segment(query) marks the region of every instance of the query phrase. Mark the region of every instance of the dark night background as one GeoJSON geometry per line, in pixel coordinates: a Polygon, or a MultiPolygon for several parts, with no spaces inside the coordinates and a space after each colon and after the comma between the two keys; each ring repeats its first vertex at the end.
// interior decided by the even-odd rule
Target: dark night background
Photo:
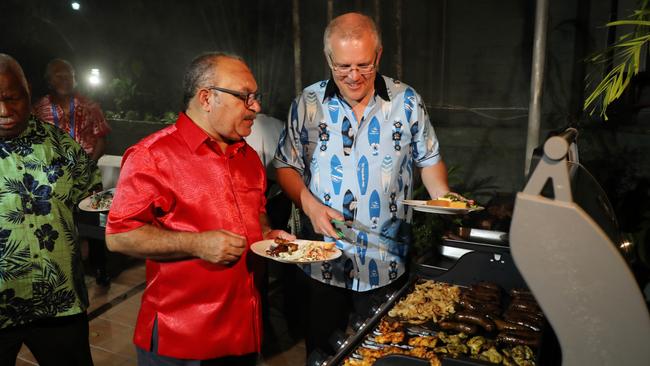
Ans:
{"type": "MultiPolygon", "coordinates": [[[[111,119],[110,153],[121,155],[125,147],[164,125],[156,123],[167,112],[178,112],[183,69],[193,57],[204,51],[219,50],[241,54],[251,66],[264,96],[263,112],[283,120],[295,94],[293,26],[292,22],[293,2],[289,0],[211,1],[82,0],[80,12],[72,10],[69,1],[39,0],[1,0],[0,5],[0,51],[12,55],[23,65],[37,98],[47,92],[42,76],[47,62],[56,56],[68,59],[76,66],[80,89],[100,102],[111,119]],[[105,86],[92,91],[85,83],[85,76],[92,67],[100,68],[105,86]]],[[[357,9],[379,19],[384,41],[384,52],[379,71],[409,83],[423,96],[437,132],[447,164],[453,168],[452,183],[478,193],[515,192],[525,183],[524,166],[530,84],[535,1],[522,0],[370,0],[333,0],[332,16],[357,9]]],[[[650,122],[644,107],[647,86],[639,77],[606,122],[582,112],[586,76],[593,72],[602,76],[602,70],[584,63],[586,56],[607,46],[609,33],[604,25],[613,15],[624,19],[638,6],[634,0],[550,0],[541,136],[570,124],[579,126],[581,159],[605,189],[618,214],[622,229],[648,242],[650,222],[648,191],[650,176],[650,122]]],[[[327,0],[299,0],[301,69],[300,80],[303,87],[329,76],[322,52],[322,33],[327,22],[327,0]]]]}
{"type": "MultiPolygon", "coordinates": [[[[20,0],[2,0],[0,15],[2,33],[1,49],[17,57],[30,77],[36,96],[46,92],[42,76],[45,64],[53,57],[67,58],[75,64],[82,88],[84,76],[92,66],[99,68],[105,80],[128,79],[137,85],[135,96],[126,107],[153,113],[177,110],[183,68],[196,54],[209,50],[222,50],[242,55],[254,70],[262,91],[268,96],[264,104],[267,113],[283,119],[294,92],[292,0],[255,0],[244,2],[216,0],[165,1],[85,0],[78,11],[71,10],[70,1],[20,0]]],[[[463,111],[479,107],[495,110],[493,120],[503,123],[515,117],[517,124],[524,124],[528,100],[534,16],[534,1],[507,0],[459,1],[437,0],[367,1],[333,1],[333,16],[356,9],[378,18],[383,34],[385,49],[381,65],[382,73],[400,78],[415,87],[424,98],[433,113],[441,113],[442,124],[457,119],[463,123],[483,124],[478,115],[466,115],[463,111]],[[398,67],[398,51],[402,61],[398,67]]],[[[547,113],[559,114],[558,119],[577,118],[580,112],[585,67],[581,60],[587,53],[605,45],[607,34],[602,26],[609,17],[609,1],[572,0],[552,3],[548,32],[547,113]]],[[[299,1],[302,77],[303,86],[327,77],[329,72],[322,54],[322,33],[327,21],[327,0],[299,1]]],[[[114,109],[114,97],[105,86],[94,95],[109,109],[114,109]]],[[[621,13],[631,12],[634,3],[630,0],[621,13]]]]}

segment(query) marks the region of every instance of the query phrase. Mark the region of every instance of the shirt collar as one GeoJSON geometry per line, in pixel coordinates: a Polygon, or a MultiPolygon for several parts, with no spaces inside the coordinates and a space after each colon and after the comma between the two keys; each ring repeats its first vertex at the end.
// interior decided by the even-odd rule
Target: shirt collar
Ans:
{"type": "Polygon", "coordinates": [[[228,156],[236,154],[239,150],[247,144],[244,140],[237,142],[228,146],[227,150],[224,152],[219,149],[216,143],[211,143],[212,138],[204,131],[190,118],[183,112],[180,112],[176,123],[176,127],[183,139],[191,150],[191,151],[196,152],[199,147],[205,143],[211,149],[220,154],[224,154],[228,156]]]}
{"type": "Polygon", "coordinates": [[[202,143],[210,139],[206,132],[196,125],[184,112],[180,112],[176,123],[176,127],[179,133],[188,146],[192,151],[196,151],[202,143]]]}
{"type": "MultiPolygon", "coordinates": [[[[379,96],[386,101],[390,101],[390,98],[385,81],[381,74],[377,73],[375,79],[374,86],[375,94],[379,96]]],[[[332,78],[330,78],[327,83],[325,90],[323,101],[336,95],[341,95],[338,87],[332,78]]]]}

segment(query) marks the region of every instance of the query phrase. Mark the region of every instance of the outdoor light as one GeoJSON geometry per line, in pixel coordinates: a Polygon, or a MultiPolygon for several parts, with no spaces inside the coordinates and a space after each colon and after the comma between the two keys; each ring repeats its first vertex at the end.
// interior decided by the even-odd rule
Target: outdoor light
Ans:
{"type": "Polygon", "coordinates": [[[99,69],[95,68],[91,69],[90,74],[88,78],[88,82],[89,82],[91,86],[97,86],[101,84],[101,80],[100,73],[99,69]]]}
{"type": "Polygon", "coordinates": [[[80,3],[78,2],[72,2],[71,5],[72,9],[75,10],[79,10],[80,8],[80,3]]]}

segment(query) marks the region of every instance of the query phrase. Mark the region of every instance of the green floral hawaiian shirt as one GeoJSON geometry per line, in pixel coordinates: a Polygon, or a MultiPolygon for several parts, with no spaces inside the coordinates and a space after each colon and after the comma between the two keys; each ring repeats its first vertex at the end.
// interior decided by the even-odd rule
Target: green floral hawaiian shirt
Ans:
{"type": "Polygon", "coordinates": [[[101,176],[96,164],[71,137],[54,126],[39,121],[31,117],[25,130],[18,137],[0,140],[0,224],[0,329],[28,323],[36,319],[72,315],[84,312],[88,305],[88,297],[84,281],[80,248],[73,219],[73,210],[78,202],[101,184],[101,176]]]}

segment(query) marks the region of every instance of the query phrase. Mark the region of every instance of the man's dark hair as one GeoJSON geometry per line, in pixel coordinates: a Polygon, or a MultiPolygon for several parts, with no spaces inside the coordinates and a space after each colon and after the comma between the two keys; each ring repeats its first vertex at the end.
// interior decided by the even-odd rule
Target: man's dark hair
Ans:
{"type": "Polygon", "coordinates": [[[188,109],[190,100],[194,97],[198,89],[209,84],[209,82],[216,79],[216,71],[219,59],[224,58],[230,58],[245,62],[240,56],[222,52],[208,52],[200,55],[193,59],[187,68],[184,75],[183,82],[183,89],[182,110],[185,111],[188,109]]]}

